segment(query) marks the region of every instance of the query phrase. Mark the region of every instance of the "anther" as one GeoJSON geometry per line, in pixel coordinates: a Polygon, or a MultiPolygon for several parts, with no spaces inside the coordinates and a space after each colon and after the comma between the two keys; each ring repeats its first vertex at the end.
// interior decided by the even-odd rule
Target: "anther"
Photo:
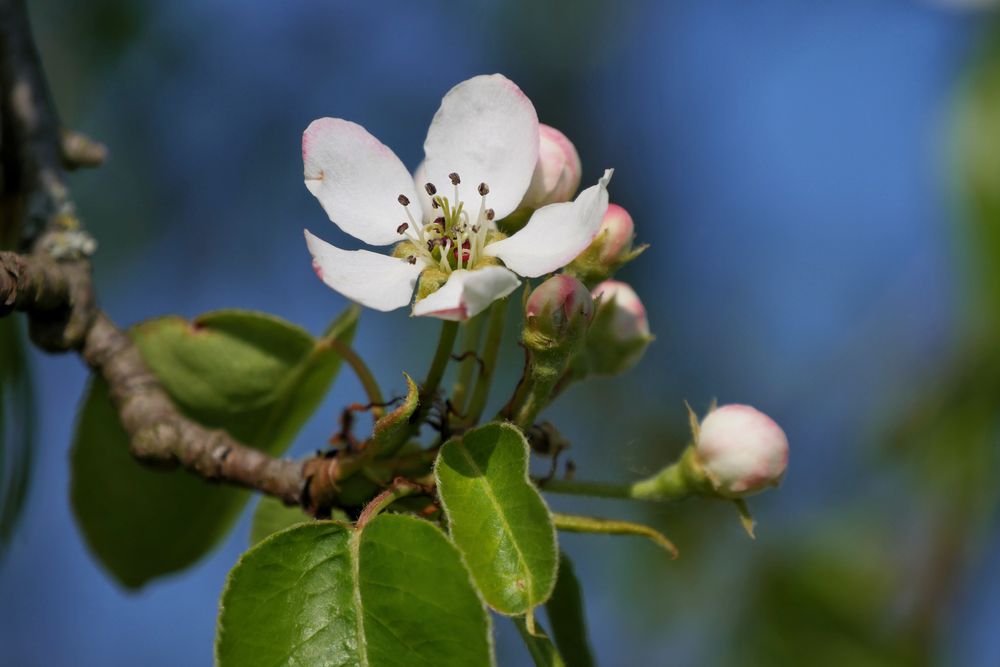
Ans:
{"type": "Polygon", "coordinates": [[[486,216],[487,220],[493,220],[495,216],[495,211],[491,208],[486,210],[486,216]]]}
{"type": "Polygon", "coordinates": [[[481,196],[485,196],[489,194],[490,190],[489,186],[485,182],[481,182],[478,187],[478,191],[481,196]]]}
{"type": "Polygon", "coordinates": [[[437,193],[437,189],[433,184],[429,182],[424,185],[424,188],[428,195],[432,197],[437,193]]]}
{"type": "Polygon", "coordinates": [[[437,209],[441,206],[440,205],[437,198],[433,198],[435,199],[432,199],[432,207],[433,209],[437,209]]]}
{"type": "Polygon", "coordinates": [[[445,218],[442,216],[438,216],[440,217],[435,218],[433,222],[435,224],[441,225],[443,230],[443,227],[445,222],[445,218]]]}
{"type": "Polygon", "coordinates": [[[405,222],[398,226],[396,230],[398,234],[402,234],[409,228],[409,224],[405,222]]]}
{"type": "Polygon", "coordinates": [[[399,203],[403,206],[407,206],[410,204],[410,200],[403,194],[400,194],[397,199],[399,203]]]}
{"type": "Polygon", "coordinates": [[[430,239],[427,241],[427,245],[428,251],[433,251],[434,248],[437,242],[435,239],[430,239]]]}
{"type": "Polygon", "coordinates": [[[406,259],[407,262],[412,265],[416,264],[417,260],[417,258],[413,255],[409,255],[406,259]]]}
{"type": "Polygon", "coordinates": [[[452,184],[458,186],[456,185],[460,184],[461,180],[458,174],[454,172],[453,172],[449,174],[449,180],[450,178],[452,184]]]}
{"type": "Polygon", "coordinates": [[[471,231],[474,233],[479,234],[477,233],[481,230],[480,229],[479,225],[474,225],[471,227],[471,231]]]}

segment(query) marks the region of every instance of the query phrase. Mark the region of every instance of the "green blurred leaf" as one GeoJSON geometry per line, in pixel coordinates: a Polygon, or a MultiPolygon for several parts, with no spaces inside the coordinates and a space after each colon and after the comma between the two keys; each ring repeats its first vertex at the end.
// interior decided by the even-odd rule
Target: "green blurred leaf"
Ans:
{"type": "Polygon", "coordinates": [[[568,664],[576,667],[576,663],[569,663],[565,662],[559,651],[542,629],[536,625],[533,632],[528,628],[525,617],[519,616],[512,619],[520,634],[536,667],[564,667],[568,664]]]}
{"type": "Polygon", "coordinates": [[[255,509],[251,525],[249,541],[251,546],[256,545],[270,535],[295,525],[310,522],[311,518],[299,507],[291,507],[272,497],[262,496],[255,509]]]}
{"type": "Polygon", "coordinates": [[[486,602],[497,611],[507,614],[523,614],[548,599],[555,584],[557,565],[556,535],[551,516],[542,498],[527,476],[528,445],[522,433],[511,425],[493,423],[472,430],[443,446],[435,466],[439,494],[448,518],[452,537],[461,551],[486,602]]]}
{"type": "Polygon", "coordinates": [[[361,532],[341,523],[326,521],[297,526],[271,536],[245,554],[230,574],[221,602],[215,656],[219,667],[271,667],[275,665],[342,666],[382,666],[474,667],[493,664],[489,619],[452,542],[433,524],[409,515],[378,515],[361,532]]]}
{"type": "Polygon", "coordinates": [[[994,342],[1000,330],[1000,21],[994,21],[993,27],[985,36],[980,51],[969,69],[958,100],[956,134],[958,187],[964,211],[970,219],[967,227],[969,260],[960,264],[974,269],[972,284],[978,298],[971,309],[975,320],[990,328],[994,342]]]}
{"type": "Polygon", "coordinates": [[[565,553],[561,553],[557,580],[552,594],[546,604],[546,610],[552,630],[552,635],[560,653],[568,664],[574,667],[593,667],[595,663],[589,643],[582,592],[571,560],[565,553]]]}
{"type": "Polygon", "coordinates": [[[9,543],[21,515],[29,485],[33,458],[35,421],[33,394],[25,353],[25,345],[19,322],[11,317],[0,320],[0,555],[9,543]]]}
{"type": "MultiPolygon", "coordinates": [[[[172,316],[140,324],[131,333],[146,362],[184,413],[207,426],[226,429],[237,441],[279,456],[320,401],[339,368],[340,359],[327,343],[275,317],[248,312],[224,311],[205,315],[190,322],[172,316]]],[[[106,384],[100,379],[94,379],[81,409],[72,453],[72,503],[85,539],[96,556],[120,583],[135,589],[154,577],[180,570],[196,561],[221,540],[236,519],[250,494],[244,490],[209,484],[182,470],[156,471],[139,466],[130,456],[126,437],[109,398],[106,384]]],[[[353,307],[340,316],[329,335],[348,342],[356,329],[357,311],[353,307]]]]}
{"type": "Polygon", "coordinates": [[[883,543],[878,551],[872,541],[844,547],[843,540],[864,540],[867,536],[856,525],[854,531],[837,535],[826,535],[805,545],[783,543],[761,560],[757,569],[748,573],[746,588],[739,592],[744,612],[734,625],[736,634],[724,644],[730,652],[728,664],[797,667],[804,665],[819,667],[906,667],[931,664],[933,658],[914,646],[907,636],[894,627],[894,618],[898,619],[899,567],[883,543]]]}

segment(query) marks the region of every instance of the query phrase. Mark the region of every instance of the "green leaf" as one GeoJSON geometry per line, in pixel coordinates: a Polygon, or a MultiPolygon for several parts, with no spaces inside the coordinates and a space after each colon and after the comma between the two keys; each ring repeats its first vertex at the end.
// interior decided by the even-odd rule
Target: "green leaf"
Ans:
{"type": "MultiPolygon", "coordinates": [[[[321,399],[340,366],[340,358],[323,339],[317,340],[299,328],[271,316],[241,311],[223,311],[204,315],[191,322],[173,316],[142,323],[131,334],[144,358],[183,413],[207,426],[226,429],[235,439],[276,456],[282,453],[321,399]]],[[[93,381],[81,409],[72,454],[72,504],[86,541],[97,558],[121,584],[135,589],[154,577],[181,570],[199,559],[221,540],[236,520],[250,493],[242,490],[208,483],[182,470],[158,471],[141,467],[130,455],[126,437],[109,398],[106,384],[99,378],[93,381]]],[[[358,311],[352,308],[339,317],[329,335],[345,341],[353,337],[358,311]]]]}
{"type": "Polygon", "coordinates": [[[565,553],[561,553],[557,581],[551,597],[546,604],[546,609],[555,642],[560,653],[568,664],[577,667],[593,667],[595,663],[589,643],[581,588],[572,562],[565,553]]]}
{"type": "Polygon", "coordinates": [[[474,667],[493,664],[489,619],[455,547],[439,529],[427,521],[404,515],[379,515],[360,531],[338,522],[323,521],[297,526],[271,536],[246,553],[230,574],[221,600],[216,645],[216,662],[219,667],[268,667],[293,664],[314,667],[353,666],[384,667],[393,666],[474,667]]]}
{"type": "Polygon", "coordinates": [[[27,495],[33,459],[35,417],[32,385],[25,356],[25,345],[19,322],[12,318],[0,319],[0,555],[9,542],[18,523],[27,495]]]}
{"type": "Polygon", "coordinates": [[[557,567],[556,535],[550,513],[537,490],[527,478],[528,445],[523,435],[513,425],[493,423],[469,431],[460,439],[451,440],[443,446],[436,465],[438,491],[449,521],[452,538],[462,552],[478,587],[488,604],[499,612],[512,615],[525,613],[548,599],[555,583],[557,567]]]}

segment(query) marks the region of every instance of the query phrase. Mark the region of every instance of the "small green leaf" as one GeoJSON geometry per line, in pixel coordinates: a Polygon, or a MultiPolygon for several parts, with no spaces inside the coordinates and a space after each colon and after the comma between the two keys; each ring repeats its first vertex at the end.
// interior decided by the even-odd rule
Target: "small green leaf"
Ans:
{"type": "Polygon", "coordinates": [[[258,502],[254,512],[250,532],[250,546],[257,544],[270,535],[295,525],[310,522],[311,518],[299,507],[291,507],[272,497],[262,496],[258,502]]]}
{"type": "Polygon", "coordinates": [[[556,535],[550,513],[540,495],[527,477],[528,445],[523,435],[513,425],[493,423],[472,430],[443,446],[436,465],[438,491],[447,515],[453,540],[462,552],[478,587],[488,604],[499,612],[512,615],[525,613],[548,599],[555,583],[557,567],[556,535]]]}
{"type": "MultiPolygon", "coordinates": [[[[267,315],[238,311],[225,311],[203,315],[191,322],[173,316],[142,323],[131,332],[143,357],[183,413],[209,427],[222,428],[240,442],[279,456],[317,405],[339,369],[340,360],[329,344],[282,320],[267,315]]],[[[92,382],[81,409],[71,456],[72,472],[71,498],[78,522],[93,553],[118,581],[130,588],[140,587],[151,578],[186,568],[210,550],[230,529],[249,496],[247,491],[207,483],[182,470],[168,472],[151,470],[138,465],[129,453],[127,438],[110,401],[106,384],[99,378],[92,382]]],[[[329,335],[349,341],[356,327],[357,310],[351,308],[339,318],[329,335]]]]}
{"type": "Polygon", "coordinates": [[[216,662],[219,667],[270,667],[276,665],[399,667],[474,667],[493,664],[489,619],[455,547],[439,529],[427,521],[404,515],[379,515],[360,531],[338,522],[323,521],[300,525],[273,535],[246,553],[230,574],[222,596],[216,643],[216,662]]]}
{"type": "Polygon", "coordinates": [[[408,388],[407,395],[403,403],[390,413],[380,418],[374,426],[371,446],[375,448],[375,452],[382,452],[388,447],[396,447],[409,431],[409,420],[416,410],[419,403],[419,388],[410,376],[404,373],[408,388]]]}
{"type": "Polygon", "coordinates": [[[552,634],[560,653],[569,665],[576,667],[593,667],[595,663],[589,643],[581,588],[572,562],[566,554],[561,554],[557,581],[552,595],[546,604],[546,610],[552,630],[552,634]]]}

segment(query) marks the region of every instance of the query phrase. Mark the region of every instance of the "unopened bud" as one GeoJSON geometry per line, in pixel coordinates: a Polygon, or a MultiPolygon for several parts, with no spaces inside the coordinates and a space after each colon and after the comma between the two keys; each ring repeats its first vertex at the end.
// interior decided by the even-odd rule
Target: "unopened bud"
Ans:
{"type": "Polygon", "coordinates": [[[784,432],[771,418],[751,406],[733,404],[720,407],[709,413],[701,422],[696,435],[695,452],[697,459],[717,494],[730,498],[742,498],[779,484],[786,470],[788,459],[788,441],[784,432]]]}
{"type": "Polygon", "coordinates": [[[631,215],[622,207],[612,203],[608,207],[597,234],[587,249],[571,262],[566,271],[576,276],[586,283],[592,285],[610,277],[623,265],[636,257],[645,250],[645,246],[633,249],[634,225],[631,215]]]}
{"type": "Polygon", "coordinates": [[[588,365],[587,370],[591,373],[605,375],[619,374],[636,365],[652,340],[645,308],[635,291],[625,282],[609,280],[599,284],[592,293],[597,305],[597,311],[587,336],[586,347],[588,365]]]}
{"type": "Polygon", "coordinates": [[[569,201],[573,198],[579,186],[581,177],[581,164],[579,156],[572,142],[558,130],[542,123],[539,127],[539,156],[531,182],[521,204],[524,207],[535,209],[548,204],[569,201]]]}
{"type": "Polygon", "coordinates": [[[559,344],[570,339],[580,338],[590,324],[594,314],[594,305],[592,296],[585,286],[573,277],[563,274],[559,274],[542,283],[531,294],[525,307],[526,323],[526,332],[525,341],[531,348],[532,344],[528,339],[528,334],[534,334],[547,340],[545,344],[559,344]]]}

